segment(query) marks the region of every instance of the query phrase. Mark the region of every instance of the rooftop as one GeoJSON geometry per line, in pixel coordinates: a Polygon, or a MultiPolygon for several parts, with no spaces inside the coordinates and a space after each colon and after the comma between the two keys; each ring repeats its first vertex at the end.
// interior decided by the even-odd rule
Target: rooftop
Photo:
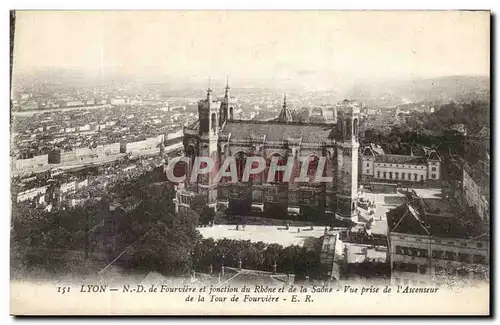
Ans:
{"type": "Polygon", "coordinates": [[[266,136],[266,141],[286,141],[290,139],[294,139],[301,138],[303,142],[310,143],[320,143],[326,141],[336,139],[336,129],[333,124],[307,123],[292,122],[284,123],[277,121],[250,121],[230,120],[225,125],[222,131],[223,134],[231,134],[231,140],[243,140],[256,138],[266,136]]]}
{"type": "Polygon", "coordinates": [[[384,163],[415,164],[425,164],[427,159],[427,157],[421,156],[399,155],[391,154],[386,154],[382,155],[376,155],[375,161],[380,163],[384,163]]]}
{"type": "Polygon", "coordinates": [[[473,215],[468,214],[461,210],[459,206],[454,204],[453,201],[441,199],[423,199],[415,196],[407,202],[387,212],[387,221],[389,233],[393,232],[427,236],[450,238],[472,238],[488,232],[488,226],[475,219],[473,215]]]}

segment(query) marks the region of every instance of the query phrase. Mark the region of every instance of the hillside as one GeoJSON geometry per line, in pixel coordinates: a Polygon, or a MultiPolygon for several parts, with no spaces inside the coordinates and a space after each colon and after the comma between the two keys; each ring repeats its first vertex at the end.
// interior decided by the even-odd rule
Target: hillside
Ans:
{"type": "Polygon", "coordinates": [[[489,77],[481,76],[448,76],[444,77],[407,80],[398,81],[394,80],[376,81],[367,81],[359,83],[353,87],[347,92],[346,97],[364,102],[367,106],[392,106],[404,103],[426,101],[441,101],[443,102],[456,101],[460,102],[474,100],[488,101],[490,94],[490,81],[489,77]]]}

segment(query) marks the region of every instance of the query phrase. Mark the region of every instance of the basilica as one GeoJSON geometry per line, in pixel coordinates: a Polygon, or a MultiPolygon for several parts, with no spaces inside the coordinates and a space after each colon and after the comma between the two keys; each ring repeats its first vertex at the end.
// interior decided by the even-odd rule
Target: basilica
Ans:
{"type": "Polygon", "coordinates": [[[297,219],[312,221],[327,221],[332,218],[356,221],[357,215],[358,181],[358,131],[360,108],[358,103],[346,100],[335,105],[336,124],[295,122],[284,97],[282,109],[276,118],[268,121],[237,120],[233,114],[237,103],[235,98],[230,96],[230,87],[226,85],[224,97],[215,99],[210,86],[205,99],[198,101],[198,120],[184,128],[183,144],[187,163],[187,176],[191,172],[196,157],[210,157],[220,165],[229,157],[235,157],[238,179],[241,180],[243,167],[248,157],[257,156],[264,158],[268,165],[261,173],[254,175],[246,182],[236,182],[214,181],[215,172],[197,176],[194,181],[188,177],[178,185],[175,201],[177,212],[190,207],[192,200],[197,196],[203,196],[207,204],[215,210],[224,209],[229,214],[247,216],[256,213],[272,218],[297,219]],[[302,182],[284,181],[282,171],[272,171],[269,167],[271,159],[278,160],[278,165],[286,166],[293,162],[292,179],[300,173],[304,157],[308,157],[307,175],[313,179],[318,170],[323,170],[323,176],[331,178],[330,182],[302,182]],[[323,161],[323,168],[318,168],[318,161],[323,161]]]}

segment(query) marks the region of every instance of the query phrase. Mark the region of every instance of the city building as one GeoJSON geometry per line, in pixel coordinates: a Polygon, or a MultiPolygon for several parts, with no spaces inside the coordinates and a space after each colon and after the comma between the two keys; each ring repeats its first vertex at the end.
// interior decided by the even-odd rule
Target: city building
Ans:
{"type": "Polygon", "coordinates": [[[405,204],[387,212],[388,238],[388,252],[391,268],[391,280],[394,285],[421,285],[427,283],[436,283],[444,274],[446,279],[453,276],[472,279],[480,276],[481,268],[487,268],[489,261],[489,230],[487,224],[478,224],[470,221],[470,216],[464,213],[456,202],[452,200],[446,200],[439,198],[423,199],[413,194],[405,204]]]}
{"type": "Polygon", "coordinates": [[[487,221],[490,217],[490,195],[489,191],[490,175],[490,167],[488,162],[480,161],[470,167],[466,164],[464,164],[463,173],[462,187],[464,202],[466,207],[472,207],[481,219],[487,221]]]}
{"type": "Polygon", "coordinates": [[[372,181],[407,182],[419,182],[423,183],[429,180],[435,181],[441,179],[441,159],[435,150],[426,150],[425,154],[420,156],[408,155],[402,155],[386,154],[382,151],[376,149],[372,146],[366,146],[363,150],[361,156],[361,179],[364,181],[372,181]]]}
{"type": "Polygon", "coordinates": [[[198,195],[204,196],[208,205],[213,208],[226,207],[228,212],[243,215],[256,210],[275,218],[288,218],[289,213],[308,220],[328,220],[326,216],[335,214],[336,219],[352,220],[357,218],[358,179],[358,132],[360,105],[346,99],[340,105],[336,124],[295,122],[286,102],[286,96],[281,110],[276,119],[267,121],[236,120],[233,115],[234,103],[229,95],[229,86],[226,86],[225,95],[223,99],[214,99],[210,87],[207,92],[207,97],[198,103],[198,120],[184,129],[184,147],[188,162],[185,184],[180,184],[175,201],[177,210],[188,208],[192,198],[198,195]],[[200,175],[193,183],[190,179],[192,169],[197,156],[211,157],[219,167],[227,157],[235,157],[238,176],[238,182],[214,181],[216,172],[200,175]],[[294,166],[290,179],[294,180],[299,174],[302,162],[301,157],[309,157],[308,177],[315,180],[317,176],[332,177],[332,182],[283,182],[284,171],[270,170],[272,158],[277,159],[277,166],[294,166]],[[241,182],[246,159],[252,156],[258,156],[265,159],[267,165],[262,173],[255,175],[246,182],[241,182]],[[324,161],[324,175],[315,175],[321,157],[324,161]]]}

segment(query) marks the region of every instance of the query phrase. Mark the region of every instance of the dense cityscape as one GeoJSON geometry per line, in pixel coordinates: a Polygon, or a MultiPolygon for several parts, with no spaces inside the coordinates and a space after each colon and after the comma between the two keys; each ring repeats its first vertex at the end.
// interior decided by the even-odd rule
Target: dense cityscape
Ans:
{"type": "MultiPolygon", "coordinates": [[[[16,84],[12,94],[11,183],[12,203],[12,267],[17,277],[32,276],[109,277],[125,281],[139,272],[144,279],[157,274],[216,284],[223,282],[268,281],[307,283],[319,286],[350,280],[381,281],[394,284],[421,285],[437,282],[447,284],[480,279],[489,281],[490,213],[489,183],[490,171],[489,89],[484,78],[468,77],[442,77],[427,83],[442,83],[437,96],[430,91],[423,97],[409,99],[406,94],[394,92],[389,104],[386,94],[315,92],[297,89],[287,92],[284,99],[282,89],[262,88],[240,88],[228,78],[222,82],[206,80],[207,95],[202,88],[169,89],[166,85],[141,86],[115,82],[80,87],[36,81],[16,84]],[[275,184],[269,187],[253,182],[251,190],[219,186],[212,195],[202,190],[204,180],[182,183],[170,182],[166,176],[167,166],[173,158],[201,151],[205,109],[221,114],[213,126],[221,142],[219,153],[250,152],[242,147],[244,142],[266,150],[286,141],[291,148],[300,135],[300,152],[319,150],[307,147],[312,135],[320,136],[322,126],[334,130],[348,121],[356,122],[340,132],[353,132],[353,138],[332,139],[331,152],[336,156],[338,143],[352,141],[351,163],[339,165],[332,155],[333,174],[341,177],[327,186],[275,184]],[[452,87],[458,78],[473,86],[458,91],[452,87]],[[348,193],[351,198],[346,208],[335,193],[348,193]],[[343,176],[351,173],[355,175],[346,182],[343,176]],[[284,133],[272,133],[279,125],[284,133]],[[265,134],[264,142],[255,139],[265,134]],[[254,125],[247,132],[244,125],[254,125]]],[[[192,166],[187,165],[176,171],[187,173],[192,166]]]]}

